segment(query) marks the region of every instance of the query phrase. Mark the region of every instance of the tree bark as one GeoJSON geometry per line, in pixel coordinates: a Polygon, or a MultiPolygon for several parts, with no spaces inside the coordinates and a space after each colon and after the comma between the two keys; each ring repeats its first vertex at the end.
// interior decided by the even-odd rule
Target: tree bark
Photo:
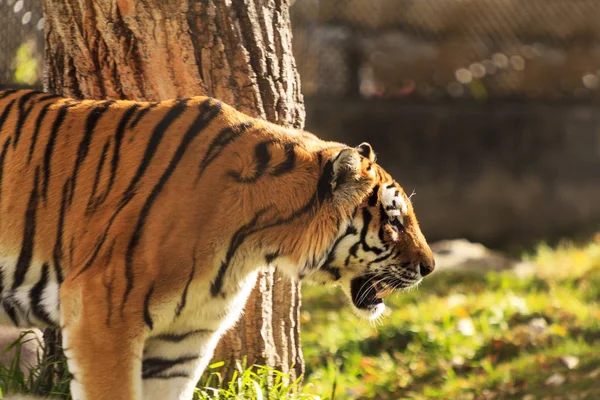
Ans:
{"type": "MultiPolygon", "coordinates": [[[[198,95],[213,96],[252,116],[262,118],[282,125],[302,128],[304,121],[304,109],[298,74],[291,49],[291,31],[287,0],[109,0],[44,0],[46,54],[44,84],[46,90],[75,98],[157,100],[198,95]]],[[[290,374],[293,379],[303,373],[303,361],[299,340],[299,317],[300,297],[299,284],[277,274],[271,269],[265,269],[261,274],[241,320],[222,340],[215,354],[215,360],[223,360],[233,368],[235,360],[246,356],[249,365],[255,363],[269,366],[290,374]]]]}

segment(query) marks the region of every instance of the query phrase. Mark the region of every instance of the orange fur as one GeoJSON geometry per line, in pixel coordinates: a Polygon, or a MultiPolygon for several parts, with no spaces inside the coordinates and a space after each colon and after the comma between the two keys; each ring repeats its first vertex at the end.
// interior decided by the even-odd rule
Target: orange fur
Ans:
{"type": "MultiPolygon", "coordinates": [[[[302,267],[319,282],[318,269],[343,227],[348,226],[376,187],[394,181],[375,162],[342,144],[322,141],[309,133],[287,129],[242,114],[216,100],[200,97],[156,103],[78,101],[26,91],[0,91],[0,253],[5,286],[2,300],[8,315],[13,306],[17,324],[58,323],[56,314],[65,333],[66,354],[75,378],[72,389],[80,398],[105,399],[149,398],[141,378],[154,377],[162,369],[156,358],[141,355],[162,348],[147,344],[158,337],[202,329],[213,332],[197,343],[210,357],[211,347],[236,318],[252,281],[254,271],[273,253],[293,268],[293,276],[303,276],[302,267]],[[52,303],[51,282],[60,286],[60,305],[52,303]],[[323,180],[329,167],[337,168],[331,182],[323,180]],[[343,163],[335,165],[335,158],[341,154],[343,163]],[[204,308],[208,300],[216,305],[204,308]],[[18,296],[29,296],[29,303],[18,296]]],[[[408,205],[405,236],[385,228],[386,241],[404,250],[403,257],[433,264],[433,257],[420,230],[409,199],[402,191],[399,195],[408,205]]],[[[385,217],[373,209],[374,220],[368,231],[378,232],[385,217]]],[[[363,273],[357,260],[347,270],[363,273]]],[[[202,371],[204,360],[195,369],[202,371]]]]}

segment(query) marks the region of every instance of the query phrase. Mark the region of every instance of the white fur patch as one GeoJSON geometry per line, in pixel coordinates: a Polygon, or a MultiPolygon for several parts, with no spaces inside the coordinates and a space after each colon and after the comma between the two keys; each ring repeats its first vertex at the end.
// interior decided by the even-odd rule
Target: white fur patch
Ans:
{"type": "Polygon", "coordinates": [[[59,285],[54,281],[49,281],[43,293],[42,298],[40,302],[45,311],[49,314],[50,318],[54,321],[59,321],[60,317],[59,302],[59,285]]]}
{"type": "Polygon", "coordinates": [[[359,309],[352,304],[353,306],[354,313],[361,318],[366,319],[372,321],[382,316],[386,309],[385,303],[380,303],[376,305],[371,309],[367,310],[359,309]]]}
{"type": "Polygon", "coordinates": [[[407,214],[408,210],[408,207],[404,199],[400,193],[396,196],[397,189],[394,187],[389,188],[385,187],[382,190],[381,200],[387,214],[390,219],[395,218],[399,218],[401,223],[404,223],[403,216],[407,214]]]}

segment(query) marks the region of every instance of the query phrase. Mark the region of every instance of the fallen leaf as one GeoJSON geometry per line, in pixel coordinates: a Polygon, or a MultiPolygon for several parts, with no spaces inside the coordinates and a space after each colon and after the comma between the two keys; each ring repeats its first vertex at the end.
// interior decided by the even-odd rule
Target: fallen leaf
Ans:
{"type": "Polygon", "coordinates": [[[475,332],[475,328],[470,318],[463,318],[458,321],[457,325],[457,329],[462,335],[467,336],[472,336],[475,332]]]}
{"type": "Polygon", "coordinates": [[[566,380],[565,376],[559,373],[553,373],[547,380],[546,378],[545,384],[551,386],[559,386],[563,384],[566,380]]]}
{"type": "Polygon", "coordinates": [[[567,355],[565,356],[560,357],[561,362],[570,370],[576,368],[579,363],[579,357],[567,355]]]}
{"type": "Polygon", "coordinates": [[[540,334],[545,332],[548,326],[548,324],[546,320],[542,317],[537,317],[539,318],[533,318],[528,324],[528,325],[535,333],[540,334]]]}
{"type": "Polygon", "coordinates": [[[465,361],[464,357],[457,355],[452,358],[451,363],[453,367],[460,367],[464,365],[465,361]]]}

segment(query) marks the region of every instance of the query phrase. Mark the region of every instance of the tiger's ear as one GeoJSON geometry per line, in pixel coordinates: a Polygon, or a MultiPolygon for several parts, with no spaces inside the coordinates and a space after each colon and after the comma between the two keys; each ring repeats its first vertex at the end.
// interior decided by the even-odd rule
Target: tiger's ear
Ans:
{"type": "Polygon", "coordinates": [[[320,179],[318,185],[318,195],[320,202],[324,201],[327,197],[332,197],[336,202],[341,201],[354,203],[358,204],[363,197],[367,194],[373,184],[373,176],[366,170],[367,164],[363,165],[363,160],[358,150],[353,148],[346,148],[335,154],[326,162],[320,179]]]}
{"type": "Polygon", "coordinates": [[[376,156],[370,144],[366,142],[364,142],[357,146],[356,149],[360,155],[368,159],[373,162],[377,161],[376,160],[376,156]]]}

